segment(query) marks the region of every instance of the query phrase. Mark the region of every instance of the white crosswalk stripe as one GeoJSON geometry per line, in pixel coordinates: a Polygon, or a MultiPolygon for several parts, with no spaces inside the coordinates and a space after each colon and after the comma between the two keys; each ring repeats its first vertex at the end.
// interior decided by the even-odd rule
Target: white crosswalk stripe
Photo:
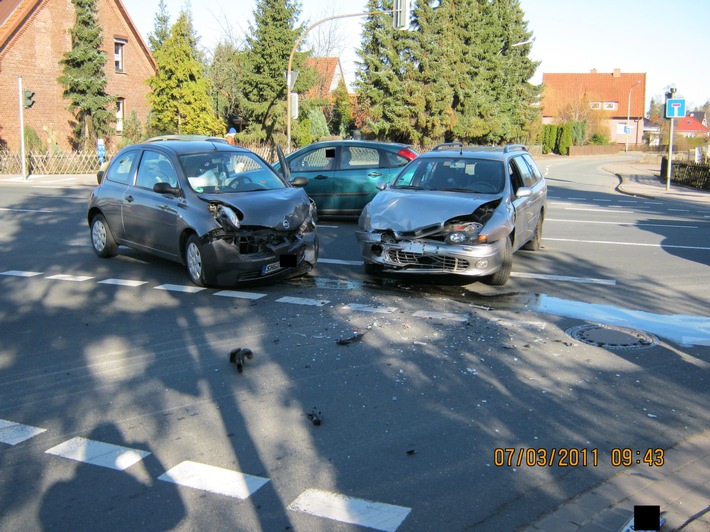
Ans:
{"type": "Polygon", "coordinates": [[[190,461],[184,461],[157,478],[161,480],[196,489],[224,495],[240,499],[246,499],[269,481],[269,479],[213,466],[190,461]]]}

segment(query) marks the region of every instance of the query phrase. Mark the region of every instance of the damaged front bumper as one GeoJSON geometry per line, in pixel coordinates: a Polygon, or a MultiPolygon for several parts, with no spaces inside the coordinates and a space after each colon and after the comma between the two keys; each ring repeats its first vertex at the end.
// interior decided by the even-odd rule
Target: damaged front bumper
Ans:
{"type": "Polygon", "coordinates": [[[381,266],[385,270],[409,273],[452,274],[481,277],[493,274],[502,267],[505,244],[505,238],[492,243],[470,244],[449,244],[441,241],[426,239],[395,239],[385,233],[377,232],[357,231],[356,235],[365,263],[381,266]]]}
{"type": "Polygon", "coordinates": [[[231,286],[246,282],[303,275],[314,269],[318,256],[318,239],[315,231],[302,234],[293,234],[280,238],[270,238],[265,234],[250,235],[247,230],[235,236],[230,235],[219,237],[209,236],[203,239],[202,253],[206,280],[211,284],[218,286],[231,286]]]}

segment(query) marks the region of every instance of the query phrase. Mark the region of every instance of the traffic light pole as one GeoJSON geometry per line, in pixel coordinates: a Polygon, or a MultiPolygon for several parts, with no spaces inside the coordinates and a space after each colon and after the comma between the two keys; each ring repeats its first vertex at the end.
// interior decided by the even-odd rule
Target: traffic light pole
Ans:
{"type": "Polygon", "coordinates": [[[27,179],[25,151],[24,128],[24,95],[22,83],[22,77],[18,77],[18,88],[19,114],[20,136],[21,157],[22,173],[23,179],[27,179]]]}

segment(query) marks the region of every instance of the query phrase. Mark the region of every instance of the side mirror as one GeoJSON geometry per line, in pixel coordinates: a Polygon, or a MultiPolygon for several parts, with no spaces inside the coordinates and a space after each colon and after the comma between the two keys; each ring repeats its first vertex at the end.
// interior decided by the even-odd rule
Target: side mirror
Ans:
{"type": "Polygon", "coordinates": [[[290,184],[295,187],[303,187],[307,186],[308,182],[307,178],[303,176],[297,176],[290,181],[290,184]]]}
{"type": "Polygon", "coordinates": [[[382,191],[386,189],[388,183],[384,180],[379,180],[375,183],[375,187],[380,191],[382,191]]]}
{"type": "Polygon", "coordinates": [[[520,187],[515,194],[517,198],[521,198],[528,197],[532,196],[533,192],[531,188],[529,187],[520,187]]]}
{"type": "Polygon", "coordinates": [[[164,182],[156,183],[153,187],[153,191],[160,194],[171,194],[175,196],[180,196],[180,189],[175,187],[171,187],[170,183],[164,182]]]}

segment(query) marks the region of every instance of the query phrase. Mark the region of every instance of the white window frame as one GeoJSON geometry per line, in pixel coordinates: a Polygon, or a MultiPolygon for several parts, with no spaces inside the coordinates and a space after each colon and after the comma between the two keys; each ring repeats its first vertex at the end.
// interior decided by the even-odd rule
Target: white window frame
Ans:
{"type": "Polygon", "coordinates": [[[125,71],[125,52],[124,54],[125,47],[128,41],[126,39],[118,38],[114,38],[114,61],[116,73],[117,72],[121,73],[125,71]]]}
{"type": "Polygon", "coordinates": [[[125,98],[119,97],[116,101],[117,108],[116,113],[116,132],[118,135],[122,135],[123,131],[125,115],[125,98]]]}

